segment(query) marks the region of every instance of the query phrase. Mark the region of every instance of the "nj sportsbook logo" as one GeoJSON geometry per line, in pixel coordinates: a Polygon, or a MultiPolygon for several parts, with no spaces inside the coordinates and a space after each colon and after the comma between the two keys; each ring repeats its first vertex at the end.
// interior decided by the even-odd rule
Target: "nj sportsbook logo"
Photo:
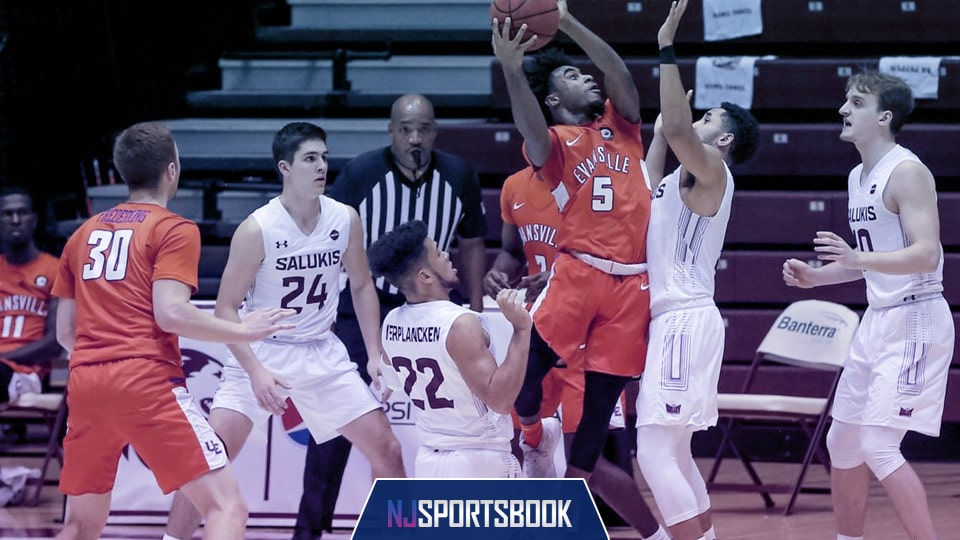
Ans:
{"type": "Polygon", "coordinates": [[[482,539],[491,540],[512,538],[543,539],[609,539],[584,481],[576,479],[508,479],[471,480],[388,479],[375,482],[352,538],[359,540],[372,539],[449,539],[455,533],[458,540],[482,539]]]}

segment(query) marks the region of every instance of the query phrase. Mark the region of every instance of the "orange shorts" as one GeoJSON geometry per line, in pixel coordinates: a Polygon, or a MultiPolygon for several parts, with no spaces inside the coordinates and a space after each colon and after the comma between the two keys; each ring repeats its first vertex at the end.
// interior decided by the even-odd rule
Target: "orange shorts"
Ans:
{"type": "MultiPolygon", "coordinates": [[[[575,368],[568,366],[564,368],[554,368],[550,370],[542,382],[543,394],[541,405],[541,417],[545,418],[556,415],[558,408],[561,412],[562,433],[574,433],[582,417],[584,382],[583,372],[575,368]]],[[[511,414],[515,431],[520,429],[520,424],[515,409],[511,409],[511,414]]]]}
{"type": "Polygon", "coordinates": [[[155,476],[162,491],[168,493],[212,470],[226,466],[228,459],[222,444],[185,388],[183,369],[170,363],[138,358],[90,365],[82,365],[71,368],[67,393],[69,412],[67,434],[63,443],[65,460],[60,482],[61,491],[67,495],[104,494],[113,489],[119,459],[138,459],[132,454],[123,455],[124,448],[129,444],[155,476]]]}
{"type": "Polygon", "coordinates": [[[650,316],[649,303],[649,283],[647,274],[617,276],[605,273],[561,251],[556,258],[546,289],[534,307],[533,320],[541,336],[566,363],[584,370],[620,376],[635,377],[642,374],[645,363],[650,316]]]}

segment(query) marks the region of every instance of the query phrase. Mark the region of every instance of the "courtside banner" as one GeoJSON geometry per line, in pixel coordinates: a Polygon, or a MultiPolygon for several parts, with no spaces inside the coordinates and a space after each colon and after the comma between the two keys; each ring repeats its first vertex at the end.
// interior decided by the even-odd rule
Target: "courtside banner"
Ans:
{"type": "Polygon", "coordinates": [[[608,540],[608,536],[584,481],[580,479],[483,479],[461,480],[413,479],[378,479],[373,486],[352,537],[356,540],[392,539],[495,540],[503,539],[550,540],[568,539],[587,540],[608,540]]]}

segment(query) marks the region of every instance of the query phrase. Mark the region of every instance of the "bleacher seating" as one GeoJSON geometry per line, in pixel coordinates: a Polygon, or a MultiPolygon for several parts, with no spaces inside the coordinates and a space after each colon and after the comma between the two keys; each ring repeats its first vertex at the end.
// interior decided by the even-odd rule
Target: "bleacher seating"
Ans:
{"type": "MultiPolygon", "coordinates": [[[[912,1],[890,0],[780,0],[761,3],[763,26],[763,34],[738,39],[728,43],[710,43],[703,40],[704,17],[699,9],[688,9],[677,34],[676,43],[704,43],[740,49],[751,46],[762,46],[768,51],[777,46],[786,46],[795,53],[805,54],[804,50],[796,51],[799,45],[829,47],[840,45],[850,48],[868,45],[875,49],[903,50],[906,44],[925,45],[951,43],[957,39],[954,30],[960,22],[960,11],[956,10],[950,0],[916,0],[912,1]]],[[[657,33],[669,9],[669,2],[650,1],[591,0],[570,3],[571,13],[609,42],[616,44],[654,44],[657,33]]],[[[697,7],[700,3],[691,3],[691,7],[697,7]]]]}
{"type": "MultiPolygon", "coordinates": [[[[843,187],[846,175],[858,158],[853,146],[839,142],[840,121],[829,124],[761,124],[761,148],[752,160],[736,168],[737,176],[767,177],[770,188],[803,188],[802,184],[781,185],[777,178],[819,176],[837,178],[837,187],[843,187]]],[[[252,169],[265,172],[274,170],[270,155],[270,143],[273,133],[291,119],[267,119],[253,118],[208,119],[192,118],[168,120],[168,124],[180,143],[182,161],[185,169],[196,171],[235,171],[252,169]]],[[[449,119],[441,121],[441,134],[437,142],[437,148],[465,156],[481,174],[498,176],[500,180],[526,166],[521,151],[522,139],[513,123],[484,121],[480,119],[449,119]]],[[[955,159],[952,146],[943,142],[960,138],[960,124],[909,124],[904,127],[900,140],[922,157],[936,177],[960,177],[960,160],[955,159]]],[[[335,171],[354,155],[388,144],[385,119],[325,119],[316,120],[328,133],[332,167],[335,171]]],[[[644,140],[650,140],[652,120],[643,129],[644,140]]]]}
{"type": "MultiPolygon", "coordinates": [[[[866,69],[878,69],[879,56],[848,58],[798,58],[792,57],[758,58],[755,64],[752,110],[767,113],[782,111],[820,111],[839,117],[837,111],[843,102],[845,83],[850,74],[866,69]]],[[[920,99],[916,101],[917,113],[950,111],[955,113],[960,107],[960,58],[946,57],[941,60],[938,99],[920,99]]],[[[658,108],[659,84],[659,60],[651,55],[645,58],[626,58],[627,65],[638,87],[643,107],[658,108]]],[[[495,60],[491,70],[491,86],[490,107],[496,110],[507,110],[510,105],[500,63],[495,60]]],[[[684,54],[682,46],[678,44],[678,63],[682,79],[689,86],[695,81],[696,57],[684,54]]],[[[582,56],[573,56],[574,65],[586,72],[596,74],[588,59],[582,56]]]]}
{"type": "MultiPolygon", "coordinates": [[[[692,2],[676,40],[681,75],[688,88],[694,85],[697,56],[744,55],[764,56],[755,65],[752,109],[761,121],[761,149],[753,160],[734,169],[738,184],[724,252],[717,273],[717,298],[728,327],[721,390],[739,388],[749,359],[775,316],[787,303],[808,297],[842,302],[862,312],[866,302],[862,281],[812,290],[789,288],[782,283],[781,265],[788,256],[815,262],[812,240],[818,230],[831,230],[849,239],[845,177],[859,159],[853,145],[839,141],[839,114],[847,76],[863,68],[876,68],[882,55],[940,55],[939,99],[921,99],[898,141],[918,153],[935,175],[940,193],[941,238],[945,249],[945,296],[955,309],[960,309],[960,228],[953,225],[960,214],[960,165],[949,142],[960,137],[960,58],[952,57],[960,14],[951,0],[781,0],[762,2],[763,34],[719,42],[706,41],[699,2],[692,2]]],[[[328,131],[332,178],[351,156],[388,144],[386,121],[390,102],[402,92],[426,93],[442,113],[437,148],[466,157],[480,173],[488,228],[486,239],[488,264],[495,258],[500,242],[499,187],[506,176],[525,166],[500,66],[491,55],[486,0],[288,0],[290,25],[258,27],[255,37],[267,52],[225,51],[221,60],[222,88],[189,93],[188,100],[197,116],[168,121],[179,143],[186,176],[223,176],[217,187],[217,214],[204,216],[213,242],[203,247],[200,296],[214,297],[227,250],[226,241],[246,209],[263,200],[267,191],[251,192],[235,182],[245,176],[273,179],[275,174],[270,152],[272,134],[286,122],[302,119],[319,123],[328,131]]],[[[670,2],[645,0],[570,0],[570,10],[622,53],[641,93],[645,140],[649,140],[658,108],[659,74],[655,38],[670,2]]],[[[947,398],[945,419],[960,422],[960,341],[947,398]]],[[[788,370],[769,384],[778,392],[794,383],[788,370]]],[[[580,51],[571,50],[576,65],[591,71],[580,51]]]]}

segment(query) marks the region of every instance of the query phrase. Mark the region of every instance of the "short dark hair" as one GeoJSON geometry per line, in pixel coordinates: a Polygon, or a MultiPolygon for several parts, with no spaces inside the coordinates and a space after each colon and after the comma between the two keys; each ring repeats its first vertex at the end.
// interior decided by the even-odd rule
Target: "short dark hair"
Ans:
{"type": "Polygon", "coordinates": [[[312,140],[320,140],[326,142],[326,132],[320,127],[314,124],[307,122],[291,122],[282,127],[275,135],[273,140],[272,147],[273,157],[275,166],[280,160],[292,163],[295,155],[305,141],[312,140]]]}
{"type": "Polygon", "coordinates": [[[25,197],[29,206],[31,211],[35,212],[34,199],[28,190],[20,186],[14,185],[10,186],[6,186],[0,187],[0,199],[10,196],[14,196],[19,195],[25,197]]]}
{"type": "Polygon", "coordinates": [[[729,153],[732,163],[737,164],[747,161],[756,153],[760,143],[759,123],[749,110],[729,102],[722,102],[720,107],[724,110],[723,130],[733,133],[734,140],[729,153]]]}
{"type": "Polygon", "coordinates": [[[427,227],[425,223],[417,220],[404,223],[381,237],[370,246],[367,251],[371,271],[375,277],[383,277],[403,292],[409,290],[411,281],[410,274],[426,256],[426,250],[424,242],[427,237],[427,227]]]}
{"type": "Polygon", "coordinates": [[[177,162],[176,144],[170,130],[164,124],[157,122],[145,122],[132,125],[120,133],[115,142],[113,150],[113,161],[121,177],[130,189],[155,189],[169,164],[177,162]]]}
{"type": "Polygon", "coordinates": [[[552,115],[545,103],[546,97],[553,91],[551,74],[558,68],[569,65],[573,65],[573,61],[561,48],[551,47],[542,50],[531,56],[526,58],[523,67],[527,80],[546,118],[552,120],[552,115]]]}
{"type": "Polygon", "coordinates": [[[861,92],[872,94],[877,96],[880,111],[890,110],[892,114],[890,126],[891,133],[895,134],[899,133],[908,115],[913,111],[915,104],[911,88],[902,78],[880,72],[876,70],[865,70],[861,72],[851,75],[846,84],[845,91],[855,88],[861,92]]]}

